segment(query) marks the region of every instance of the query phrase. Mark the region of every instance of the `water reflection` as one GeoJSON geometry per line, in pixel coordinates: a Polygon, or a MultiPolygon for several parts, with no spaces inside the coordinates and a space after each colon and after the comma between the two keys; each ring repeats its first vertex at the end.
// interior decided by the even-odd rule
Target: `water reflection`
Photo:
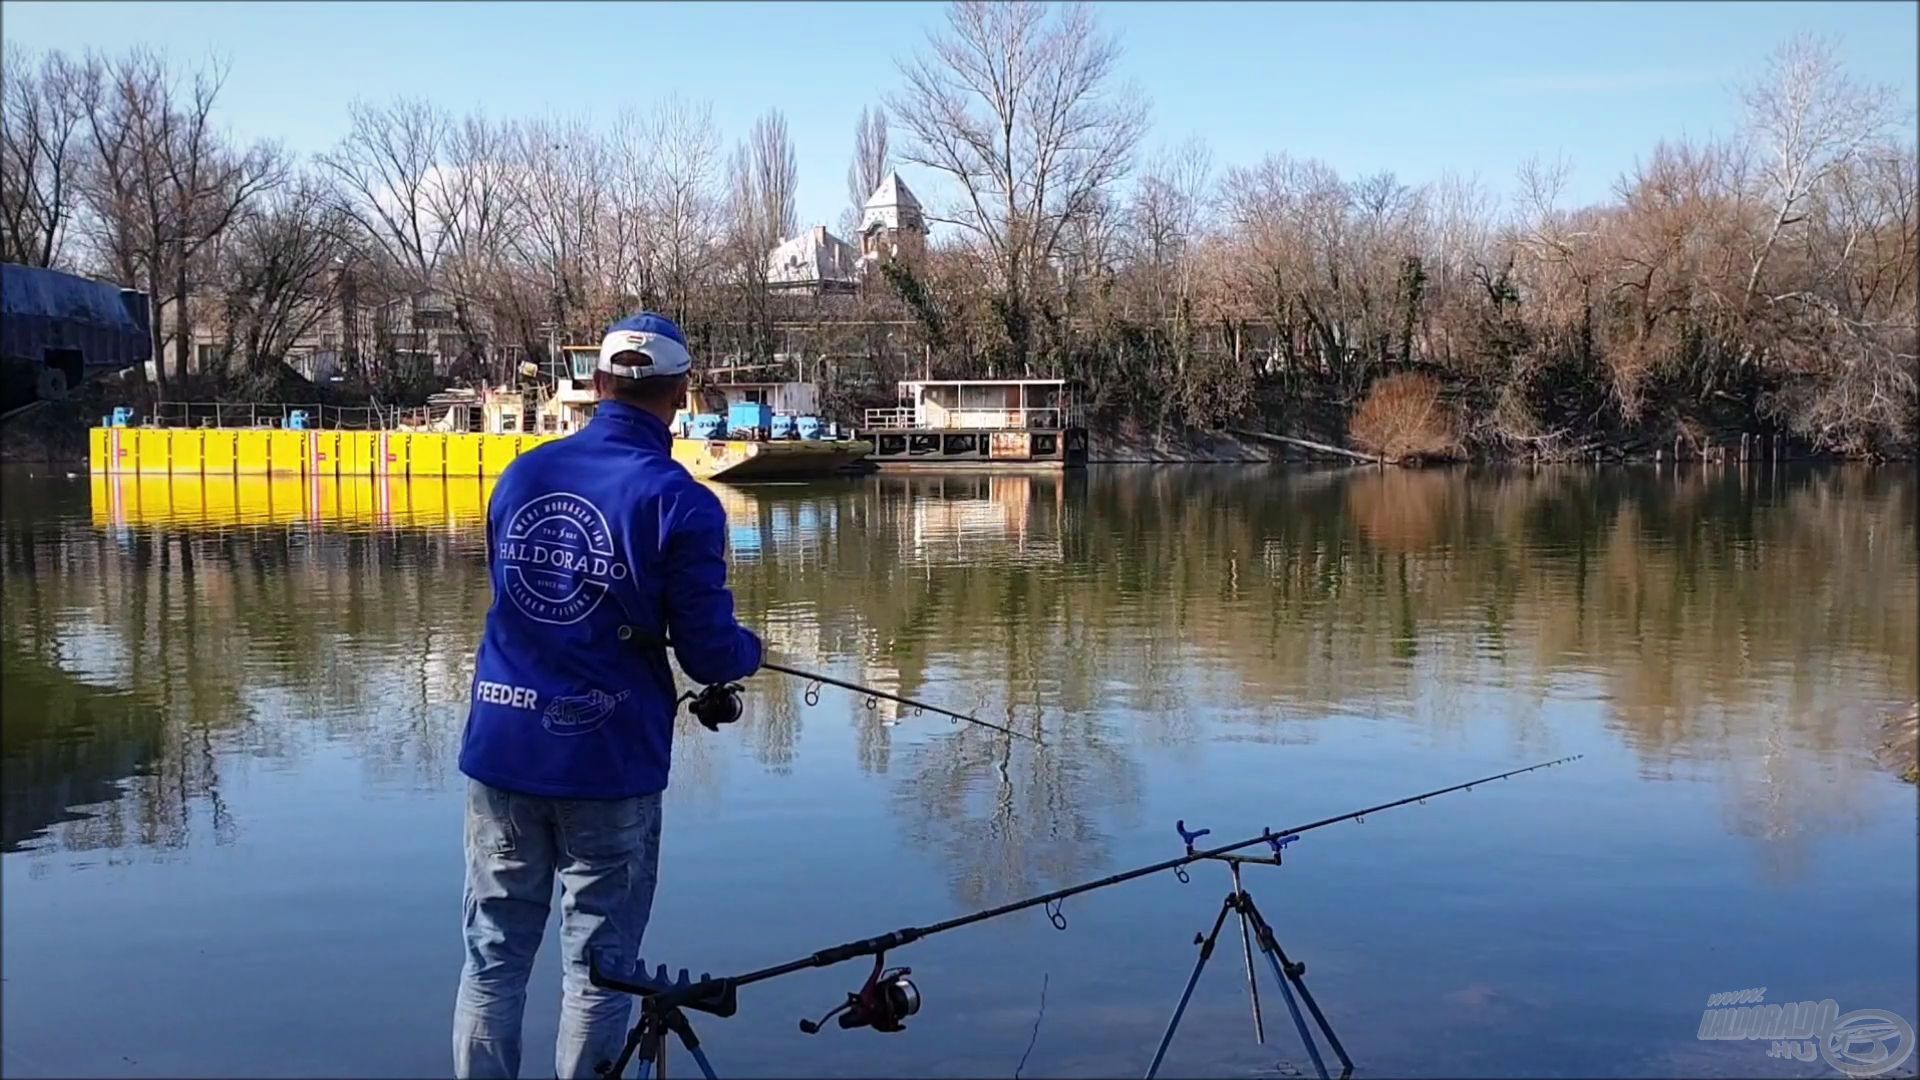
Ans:
{"type": "MultiPolygon", "coordinates": [[[[1871,771],[1876,718],[1917,689],[1913,476],[1874,470],[1320,471],[1164,467],[1016,476],[898,476],[724,490],[740,609],[785,660],[1039,733],[1039,747],[826,687],[812,705],[796,680],[755,677],[739,729],[677,739],[658,936],[665,960],[741,970],[809,948],[1166,856],[1176,815],[1225,833],[1296,820],[1514,764],[1584,750],[1581,766],[1425,808],[1308,848],[1258,892],[1364,1067],[1381,1072],[1660,1071],[1699,1061],[1696,994],[1804,977],[1804,993],[1911,1011],[1911,921],[1913,861],[1909,790],[1871,771]],[[1397,1022],[1363,1040],[1350,1018],[1369,1012],[1397,1022]],[[1541,956],[1581,957],[1556,977],[1541,956]]],[[[249,1074],[269,1059],[304,1072],[440,1076],[457,950],[459,784],[453,761],[488,591],[482,564],[483,482],[34,480],[0,483],[0,783],[7,914],[7,1072],[249,1074]],[[289,1025],[318,999],[359,1002],[328,1013],[342,1036],[315,1050],[289,1025]],[[64,1037],[69,1017],[107,1006],[125,1023],[81,1046],[64,1037]],[[112,998],[128,963],[166,973],[168,993],[112,998]]],[[[1051,973],[1053,995],[1030,1073],[1113,1075],[1141,1065],[1192,954],[1186,940],[1221,879],[1198,875],[1188,888],[1163,877],[1086,898],[1062,935],[1035,912],[925,943],[912,958],[939,997],[906,1040],[809,1042],[806,1071],[986,1074],[1017,1062],[1032,1032],[1031,975],[1051,973]]],[[[1207,979],[1168,1065],[1206,1076],[1305,1066],[1281,1044],[1253,1049],[1236,981],[1207,979]]],[[[793,1072],[792,1018],[838,996],[836,979],[818,972],[767,984],[725,1033],[729,1062],[793,1072]]],[[[1736,1054],[1703,1066],[1732,1074],[1768,1065],[1736,1054]]],[[[550,999],[529,1038],[552,1035],[550,999]]]]}
{"type": "MultiPolygon", "coordinates": [[[[1725,787],[1726,828],[1760,843],[1783,878],[1803,872],[1809,840],[1857,820],[1848,777],[1866,771],[1873,719],[1916,695],[1915,488],[1897,471],[1735,469],[1467,472],[1291,471],[1146,468],[1063,475],[880,476],[812,485],[717,488],[728,513],[741,612],[785,659],[1041,732],[1048,745],[1035,750],[828,691],[810,708],[791,681],[756,679],[739,743],[757,768],[787,772],[807,731],[851,725],[853,764],[887,783],[907,839],[944,855],[957,901],[984,903],[1100,863],[1140,792],[1142,754],[1191,754],[1205,738],[1308,743],[1350,716],[1389,718],[1438,741],[1496,722],[1519,758],[1547,748],[1548,702],[1585,709],[1655,777],[1709,770],[1725,787]]],[[[167,848],[244,831],[220,801],[223,755],[298,761],[321,745],[347,750],[372,785],[446,787],[487,593],[480,548],[486,481],[110,478],[92,480],[82,512],[52,487],[7,500],[5,520],[6,847],[167,848]]],[[[697,798],[727,783],[727,762],[689,738],[675,776],[697,798]]]]}

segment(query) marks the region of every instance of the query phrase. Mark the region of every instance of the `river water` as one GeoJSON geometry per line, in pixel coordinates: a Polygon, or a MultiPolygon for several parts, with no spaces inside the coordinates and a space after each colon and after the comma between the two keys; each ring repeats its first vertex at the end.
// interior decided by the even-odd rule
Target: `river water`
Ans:
{"type": "MultiPolygon", "coordinates": [[[[1280,867],[1248,867],[1245,881],[1364,1075],[1831,1075],[1824,1065],[1770,1059],[1766,1043],[1699,1040],[1708,995],[1764,985],[1768,1001],[1822,1000],[1916,1017],[1915,791],[1872,764],[1879,720],[1917,696],[1916,483],[1906,470],[1728,468],[1388,472],[1236,467],[1106,467],[1071,476],[872,476],[817,484],[724,489],[740,610],[781,658],[1040,733],[1040,747],[828,688],[808,707],[802,683],[770,674],[751,679],[744,722],[714,735],[683,720],[667,804],[662,879],[644,953],[676,968],[739,971],[1177,854],[1176,818],[1228,840],[1565,754],[1581,761],[1303,835],[1280,867]]],[[[444,1076],[460,947],[461,783],[454,755],[485,607],[481,482],[91,480],[10,472],[0,498],[4,551],[4,1070],[8,1076],[444,1076]]],[[[750,988],[734,1019],[694,1018],[722,1075],[1136,1075],[1144,1069],[1230,882],[1219,863],[1067,900],[1064,933],[1036,910],[927,940],[889,958],[912,967],[926,1004],[904,1034],[796,1030],[859,984],[863,961],[750,988]]],[[[1310,1076],[1281,999],[1263,973],[1267,1045],[1255,1042],[1237,934],[1230,923],[1167,1057],[1167,1075],[1310,1076]]],[[[557,1019],[558,972],[551,934],[534,975],[526,1072],[543,1076],[557,1019]]]]}

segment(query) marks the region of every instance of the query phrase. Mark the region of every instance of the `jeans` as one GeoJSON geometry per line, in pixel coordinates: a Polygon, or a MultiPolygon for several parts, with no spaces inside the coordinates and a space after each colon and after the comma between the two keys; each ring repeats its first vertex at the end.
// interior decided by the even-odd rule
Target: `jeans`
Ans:
{"type": "Polygon", "coordinates": [[[602,971],[622,977],[633,976],[656,885],[661,818],[660,794],[611,800],[565,799],[510,793],[470,779],[465,820],[464,962],[454,1014],[453,1043],[455,1073],[460,1077],[517,1077],[519,1069],[527,982],[548,920],[556,872],[562,887],[563,998],[554,1065],[558,1078],[595,1077],[594,1065],[618,1056],[631,1014],[628,995],[594,987],[589,980],[589,958],[597,958],[602,971]]]}

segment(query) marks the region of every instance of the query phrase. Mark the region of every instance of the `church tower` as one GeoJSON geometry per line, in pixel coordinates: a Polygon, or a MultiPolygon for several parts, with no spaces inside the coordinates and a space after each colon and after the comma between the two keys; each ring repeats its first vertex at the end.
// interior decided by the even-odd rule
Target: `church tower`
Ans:
{"type": "Polygon", "coordinates": [[[897,173],[890,171],[863,206],[859,231],[861,260],[876,263],[898,257],[912,263],[924,255],[928,229],[921,204],[897,173]]]}

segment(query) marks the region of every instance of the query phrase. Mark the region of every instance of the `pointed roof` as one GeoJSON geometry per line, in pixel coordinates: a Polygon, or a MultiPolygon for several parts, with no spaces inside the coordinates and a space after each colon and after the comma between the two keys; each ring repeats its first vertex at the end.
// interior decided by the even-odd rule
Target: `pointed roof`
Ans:
{"type": "Polygon", "coordinates": [[[879,209],[895,207],[912,209],[917,211],[922,209],[919,201],[896,172],[891,170],[865,202],[863,209],[879,209]]]}
{"type": "Polygon", "coordinates": [[[926,233],[926,227],[923,207],[895,170],[889,172],[863,205],[859,231],[864,235],[877,227],[926,233]]]}

